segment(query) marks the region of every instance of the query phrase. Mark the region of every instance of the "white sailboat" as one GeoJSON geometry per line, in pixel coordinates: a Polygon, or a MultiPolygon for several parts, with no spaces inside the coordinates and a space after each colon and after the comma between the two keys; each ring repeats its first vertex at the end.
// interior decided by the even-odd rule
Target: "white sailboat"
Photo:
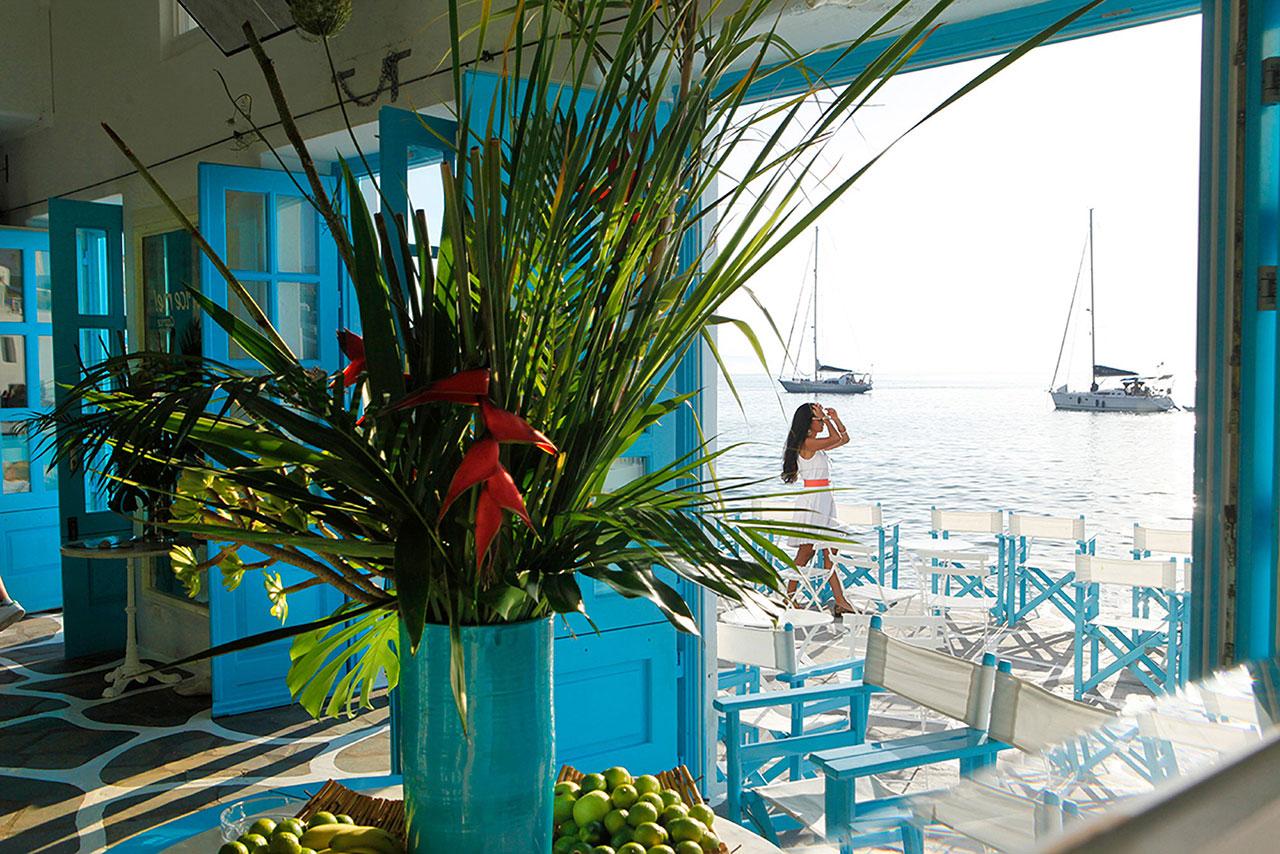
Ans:
{"type": "Polygon", "coordinates": [[[1090,208],[1088,245],[1090,281],[1090,300],[1091,384],[1089,390],[1070,390],[1067,384],[1057,385],[1057,379],[1067,338],[1079,283],[1078,276],[1068,312],[1067,323],[1050,387],[1050,393],[1056,409],[1072,411],[1111,412],[1161,412],[1176,408],[1171,396],[1172,375],[1142,376],[1132,371],[1098,364],[1096,356],[1096,303],[1094,298],[1093,229],[1093,210],[1090,208]],[[1118,381],[1108,386],[1106,381],[1118,381]]]}
{"type": "MultiPolygon", "coordinates": [[[[815,226],[814,251],[814,282],[812,302],[814,365],[812,378],[795,374],[788,378],[778,377],[778,381],[786,392],[793,393],[816,394],[863,394],[873,389],[871,372],[861,372],[822,363],[818,353],[818,231],[815,226]]],[[[797,371],[799,356],[797,347],[797,357],[791,360],[797,371]]]]}

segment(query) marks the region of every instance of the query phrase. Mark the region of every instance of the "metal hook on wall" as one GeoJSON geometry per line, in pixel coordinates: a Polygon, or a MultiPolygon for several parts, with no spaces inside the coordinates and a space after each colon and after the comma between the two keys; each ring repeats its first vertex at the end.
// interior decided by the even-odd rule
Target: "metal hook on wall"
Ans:
{"type": "Polygon", "coordinates": [[[399,78],[398,65],[400,61],[410,56],[412,52],[410,49],[389,53],[383,58],[381,71],[376,91],[364,98],[357,97],[346,81],[355,75],[355,67],[337,72],[336,81],[349,100],[360,106],[368,106],[376,102],[384,91],[389,91],[391,103],[397,101],[399,92],[399,78]]]}

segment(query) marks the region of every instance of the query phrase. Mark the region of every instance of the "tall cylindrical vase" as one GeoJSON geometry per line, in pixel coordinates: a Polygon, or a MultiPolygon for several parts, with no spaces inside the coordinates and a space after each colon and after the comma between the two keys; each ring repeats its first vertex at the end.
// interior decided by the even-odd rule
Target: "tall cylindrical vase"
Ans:
{"type": "Polygon", "coordinates": [[[531,852],[548,850],[552,832],[552,790],[555,771],[552,690],[552,626],[550,618],[507,625],[461,628],[461,637],[467,693],[467,726],[464,732],[451,689],[449,627],[428,624],[416,655],[408,656],[408,640],[401,632],[400,738],[409,852],[413,854],[477,854],[484,852],[531,852]]]}

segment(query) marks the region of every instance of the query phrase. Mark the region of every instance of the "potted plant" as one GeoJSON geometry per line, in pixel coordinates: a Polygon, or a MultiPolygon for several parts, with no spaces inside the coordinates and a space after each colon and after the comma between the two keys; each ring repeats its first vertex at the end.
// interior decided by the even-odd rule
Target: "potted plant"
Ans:
{"type": "MultiPolygon", "coordinates": [[[[643,432],[690,404],[693,395],[667,391],[681,357],[728,322],[759,346],[749,327],[720,314],[726,300],[838,199],[868,167],[824,185],[814,179],[821,143],[907,61],[947,4],[904,22],[896,5],[848,50],[879,37],[886,44],[858,78],[816,107],[800,93],[753,109],[748,88],[806,65],[775,32],[770,2],[754,0],[732,7],[592,0],[527,2],[508,10],[472,9],[450,0],[451,66],[458,131],[443,166],[444,222],[436,258],[420,211],[407,223],[369,215],[351,171],[345,175],[345,210],[322,189],[261,46],[251,38],[308,177],[312,200],[329,226],[356,291],[363,334],[339,333],[348,364],[334,375],[306,370],[243,287],[170,201],[244,308],[248,321],[194,292],[203,309],[259,366],[248,372],[199,357],[126,375],[145,354],[127,354],[91,368],[42,426],[57,430],[60,459],[82,446],[110,454],[109,477],[136,490],[132,467],[160,461],[180,472],[167,527],[211,543],[209,559],[175,561],[180,576],[219,566],[228,583],[241,583],[247,551],[309,571],[311,579],[290,589],[265,567],[270,605],[282,614],[292,589],[330,583],[349,601],[328,619],[237,643],[296,635],[289,684],[301,703],[318,716],[365,704],[380,673],[402,692],[404,777],[413,851],[540,850],[551,837],[551,617],[583,610],[580,580],[602,583],[626,597],[649,599],[679,630],[697,630],[686,603],[654,570],[662,566],[727,598],[769,604],[760,591],[777,587],[770,559],[786,560],[759,525],[740,518],[740,481],[724,484],[709,473],[716,453],[707,445],[614,490],[604,488],[610,468],[643,432]],[[464,83],[469,60],[493,59],[503,78],[492,103],[476,104],[464,83]],[[745,150],[753,155],[733,184],[715,184],[726,159],[745,150]],[[171,454],[172,447],[198,449],[199,456],[171,454]]],[[[962,93],[1012,61],[1012,55],[984,71],[962,93]]],[[[148,172],[121,141],[121,148],[167,201],[148,172]]]]}

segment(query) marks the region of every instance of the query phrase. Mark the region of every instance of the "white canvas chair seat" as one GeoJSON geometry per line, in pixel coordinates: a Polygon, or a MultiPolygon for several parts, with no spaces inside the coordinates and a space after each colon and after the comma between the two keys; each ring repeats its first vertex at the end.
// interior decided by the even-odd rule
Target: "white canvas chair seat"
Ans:
{"type": "MultiPolygon", "coordinates": [[[[773,707],[743,711],[741,718],[743,725],[774,733],[789,733],[792,727],[791,717],[773,707]]],[[[816,714],[806,715],[804,720],[805,730],[811,730],[836,725],[844,722],[848,716],[833,712],[822,712],[816,714]]]]}
{"type": "Polygon", "coordinates": [[[948,791],[929,798],[917,808],[917,816],[925,822],[943,825],[960,834],[998,851],[1029,851],[1035,847],[1037,840],[1037,822],[1042,806],[1024,797],[976,783],[966,781],[948,791]]]}
{"type": "Polygon", "coordinates": [[[1141,632],[1151,632],[1162,631],[1167,625],[1167,619],[1155,617],[1136,617],[1125,614],[1116,614],[1102,613],[1088,622],[1097,625],[1111,626],[1122,629],[1141,632]]]}
{"type": "Polygon", "coordinates": [[[941,594],[928,596],[927,607],[945,612],[958,611],[988,612],[997,605],[997,598],[992,596],[953,596],[941,594]]]}
{"type": "Polygon", "coordinates": [[[878,605],[883,604],[886,610],[891,611],[918,596],[918,590],[900,588],[896,589],[873,586],[846,587],[845,594],[846,599],[878,605]]]}
{"type": "MultiPolygon", "coordinates": [[[[776,783],[754,789],[753,793],[771,808],[792,818],[807,830],[820,838],[825,836],[826,830],[824,794],[825,786],[823,778],[819,777],[776,783]]],[[[857,781],[857,796],[859,800],[868,800],[889,794],[873,777],[857,781]]]]}

